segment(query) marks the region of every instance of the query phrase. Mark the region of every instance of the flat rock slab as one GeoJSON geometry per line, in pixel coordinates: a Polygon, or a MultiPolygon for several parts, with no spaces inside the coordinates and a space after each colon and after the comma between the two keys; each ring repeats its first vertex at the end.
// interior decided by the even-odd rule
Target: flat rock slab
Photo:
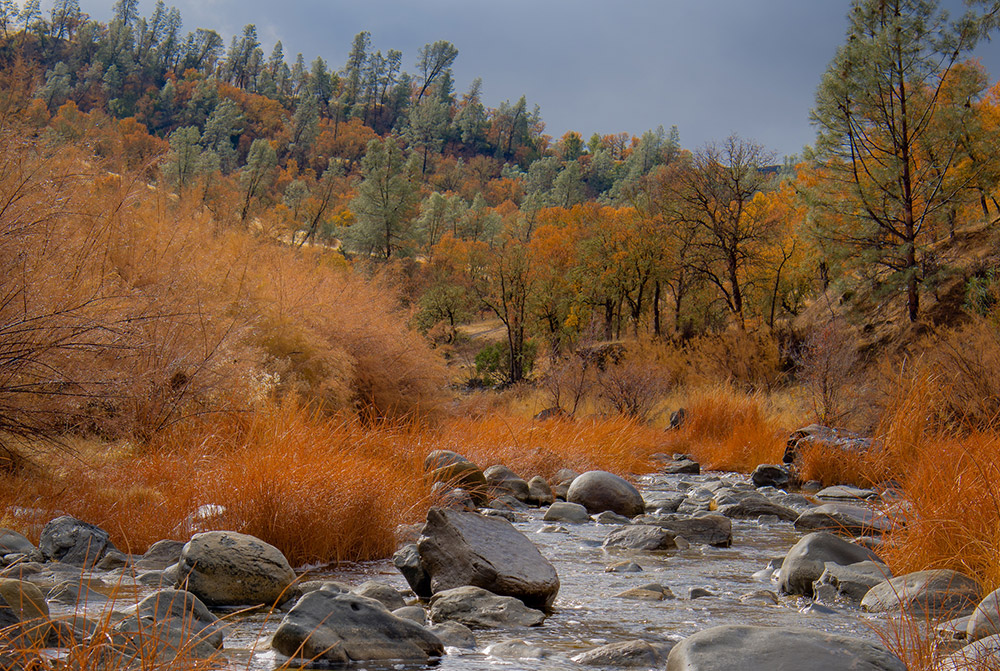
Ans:
{"type": "Polygon", "coordinates": [[[479,587],[466,586],[440,592],[431,597],[429,614],[431,621],[437,624],[449,621],[457,622],[473,629],[518,626],[536,626],[541,625],[546,615],[541,611],[529,608],[521,601],[512,597],[499,596],[479,587]]]}
{"type": "Polygon", "coordinates": [[[677,545],[675,541],[676,534],[667,529],[654,525],[631,525],[614,530],[608,535],[603,543],[604,548],[616,548],[634,550],[657,551],[665,551],[677,549],[677,545]]]}
{"type": "Polygon", "coordinates": [[[971,577],[951,570],[938,569],[911,573],[882,582],[868,591],[861,603],[862,608],[870,612],[882,612],[905,611],[912,614],[934,617],[957,617],[973,610],[980,601],[982,593],[982,586],[971,577]]]}
{"type": "Polygon", "coordinates": [[[885,533],[892,530],[892,524],[884,517],[867,508],[846,504],[831,503],[818,506],[802,513],[795,521],[796,528],[802,530],[824,530],[851,536],[862,536],[885,533]]]}
{"type": "Polygon", "coordinates": [[[635,520],[642,524],[658,526],[671,532],[676,536],[680,536],[689,542],[717,547],[730,547],[732,543],[732,522],[728,517],[716,514],[689,516],[672,514],[663,516],[655,516],[645,515],[635,520]]]}
{"type": "Polygon", "coordinates": [[[433,633],[413,621],[395,616],[377,601],[353,594],[336,593],[321,589],[310,592],[303,596],[284,617],[272,639],[272,648],[289,657],[342,664],[349,661],[397,660],[425,662],[444,654],[444,646],[433,633]]]}
{"type": "Polygon", "coordinates": [[[907,671],[904,663],[882,646],[870,642],[838,635],[829,634],[816,630],[729,625],[716,627],[699,632],[676,645],[669,654],[666,667],[667,671],[787,671],[802,669],[814,671],[907,671]]]}
{"type": "Polygon", "coordinates": [[[289,588],[295,579],[295,575],[283,554],[276,548],[252,536],[229,531],[212,531],[194,535],[183,548],[178,565],[177,587],[186,589],[196,595],[210,607],[233,606],[271,605],[285,600],[291,596],[289,588]]]}
{"type": "Polygon", "coordinates": [[[827,567],[827,562],[844,566],[866,561],[879,562],[878,556],[870,550],[827,532],[814,532],[805,536],[794,545],[783,560],[780,570],[779,590],[784,593],[811,597],[813,593],[813,582],[819,579],[827,567]]]}
{"type": "Polygon", "coordinates": [[[879,498],[879,494],[875,490],[865,489],[843,485],[837,485],[822,489],[815,494],[816,498],[823,500],[873,500],[879,498]]]}
{"type": "Polygon", "coordinates": [[[430,578],[431,590],[436,594],[443,591],[470,585],[488,590],[498,595],[518,598],[530,607],[546,610],[550,608],[559,590],[559,579],[555,569],[541,554],[531,541],[504,519],[481,516],[477,514],[437,508],[431,508],[417,546],[422,564],[430,578]]]}
{"type": "Polygon", "coordinates": [[[784,506],[762,497],[747,497],[737,502],[719,506],[716,512],[727,517],[737,519],[755,519],[767,515],[773,515],[780,520],[794,522],[801,514],[791,508],[784,506]]]}

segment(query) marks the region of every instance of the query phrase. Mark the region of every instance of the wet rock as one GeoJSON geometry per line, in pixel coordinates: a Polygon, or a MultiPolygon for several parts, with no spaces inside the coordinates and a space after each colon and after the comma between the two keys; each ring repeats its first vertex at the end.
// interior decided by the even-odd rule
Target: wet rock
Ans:
{"type": "Polygon", "coordinates": [[[870,642],[815,630],[734,625],[726,625],[703,630],[677,644],[670,652],[666,667],[667,671],[773,671],[777,669],[808,669],[812,671],[906,671],[905,664],[881,646],[870,642]]]}
{"type": "Polygon", "coordinates": [[[979,602],[983,590],[978,582],[968,576],[951,570],[938,569],[911,573],[882,582],[869,590],[861,602],[862,609],[871,612],[904,611],[915,615],[937,617],[949,616],[955,617],[972,611],[979,602]]]}
{"type": "Polygon", "coordinates": [[[425,569],[421,560],[417,544],[413,543],[400,548],[393,556],[393,563],[403,576],[416,596],[427,599],[432,593],[430,576],[425,569]]]}
{"type": "Polygon", "coordinates": [[[649,583],[644,585],[626,590],[616,595],[615,598],[631,599],[647,601],[658,601],[674,599],[676,598],[670,588],[657,583],[649,583]]]}
{"type": "Polygon", "coordinates": [[[892,578],[892,574],[888,567],[878,562],[866,561],[845,566],[832,563],[826,563],[824,571],[814,585],[814,594],[823,586],[829,586],[838,594],[859,603],[871,588],[887,579],[892,578]]]}
{"type": "Polygon", "coordinates": [[[981,639],[991,635],[1000,634],[1000,590],[995,590],[984,598],[976,607],[969,619],[966,630],[968,640],[973,641],[981,639]]]}
{"type": "Polygon", "coordinates": [[[14,554],[22,554],[29,557],[36,549],[29,539],[16,531],[4,528],[0,528],[0,556],[4,556],[14,554]]]}
{"type": "Polygon", "coordinates": [[[376,581],[367,581],[350,590],[354,594],[375,600],[383,604],[387,610],[392,611],[405,607],[405,602],[399,591],[387,584],[376,581]]]}
{"type": "Polygon", "coordinates": [[[0,639],[17,648],[34,648],[45,647],[45,643],[50,634],[49,609],[44,596],[37,586],[29,582],[4,578],[0,583],[0,639]]]}
{"type": "Polygon", "coordinates": [[[812,596],[813,582],[819,579],[826,568],[827,563],[847,565],[865,561],[879,561],[878,557],[870,550],[849,542],[827,532],[814,532],[805,536],[794,545],[785,557],[780,570],[779,590],[784,593],[812,596]]]}
{"type": "Polygon", "coordinates": [[[840,450],[848,459],[852,455],[864,453],[871,449],[871,439],[849,431],[816,424],[812,424],[794,431],[789,437],[783,458],[783,462],[787,464],[794,463],[802,449],[810,445],[817,445],[827,450],[840,450]]]}
{"type": "Polygon", "coordinates": [[[676,550],[677,546],[674,540],[676,534],[660,526],[646,525],[632,525],[611,531],[603,543],[603,547],[635,550],[656,551],[676,550]]]}
{"type": "Polygon", "coordinates": [[[688,599],[693,600],[700,598],[707,597],[713,597],[716,595],[709,590],[703,588],[697,587],[693,587],[689,589],[688,599]]]}
{"type": "Polygon", "coordinates": [[[529,497],[528,502],[536,506],[544,506],[552,504],[555,500],[555,496],[551,488],[546,480],[540,476],[534,476],[528,481],[529,493],[529,497]]]}
{"type": "Polygon", "coordinates": [[[544,612],[527,607],[521,600],[512,597],[496,595],[484,589],[473,586],[465,586],[438,592],[431,598],[429,614],[432,622],[456,621],[471,628],[486,628],[520,626],[538,626],[545,620],[544,612]]]}
{"type": "Polygon", "coordinates": [[[495,465],[487,468],[484,472],[488,487],[495,494],[506,494],[512,496],[520,502],[528,502],[531,497],[529,485],[526,481],[506,466],[500,465],[495,465]]]}
{"type": "Polygon", "coordinates": [[[419,606],[404,606],[391,611],[395,616],[412,621],[423,627],[428,623],[426,610],[419,606]]]}
{"type": "Polygon", "coordinates": [[[39,549],[46,561],[57,561],[71,565],[90,568],[96,565],[109,550],[115,549],[111,543],[107,532],[96,526],[69,516],[62,516],[48,522],[41,533],[39,549]]]}
{"type": "Polygon", "coordinates": [[[162,540],[153,544],[140,558],[135,561],[135,568],[142,570],[162,570],[173,564],[177,563],[180,557],[181,552],[184,546],[184,542],[173,540],[162,540]]]}
{"type": "Polygon", "coordinates": [[[729,547],[732,543],[732,523],[730,519],[724,516],[716,514],[707,514],[694,517],[675,515],[658,516],[644,515],[636,519],[635,523],[657,526],[672,532],[676,536],[681,536],[689,542],[719,547],[729,547]]]}
{"type": "Polygon", "coordinates": [[[301,596],[309,592],[321,589],[334,593],[352,593],[352,588],[344,583],[338,581],[328,580],[314,580],[298,583],[296,586],[301,596]]]}
{"type": "Polygon", "coordinates": [[[446,621],[429,627],[429,630],[436,635],[446,647],[451,647],[465,649],[476,649],[477,643],[474,634],[470,628],[458,622],[450,621],[446,621]]]}
{"type": "Polygon", "coordinates": [[[802,530],[825,530],[853,537],[891,531],[891,522],[867,508],[845,504],[825,504],[803,512],[795,521],[796,528],[802,530]]]}
{"type": "Polygon", "coordinates": [[[276,548],[252,536],[229,531],[212,531],[194,535],[183,548],[178,566],[178,580],[176,587],[189,590],[211,607],[228,606],[270,605],[280,603],[291,596],[289,589],[295,579],[295,575],[283,554],[276,548]]]}
{"type": "Polygon", "coordinates": [[[619,476],[603,471],[589,471],[574,479],[567,493],[567,500],[584,506],[590,514],[595,514],[608,510],[630,518],[643,513],[644,509],[643,499],[635,487],[619,476]]]}
{"type": "Polygon", "coordinates": [[[487,589],[496,594],[521,599],[528,606],[549,610],[559,589],[559,580],[554,567],[547,561],[530,541],[507,521],[467,513],[431,508],[418,547],[422,564],[431,578],[431,588],[434,593],[469,585],[487,589]]]}
{"type": "Polygon", "coordinates": [[[558,522],[579,523],[591,522],[591,518],[585,507],[579,504],[562,501],[557,501],[550,506],[543,517],[544,521],[558,522]]]}
{"type": "Polygon", "coordinates": [[[96,564],[95,568],[101,571],[112,571],[118,569],[125,568],[131,565],[132,561],[131,556],[114,549],[107,551],[101,560],[96,564]]]}
{"type": "Polygon", "coordinates": [[[660,472],[666,474],[689,474],[698,475],[702,471],[699,463],[689,458],[684,458],[672,461],[665,464],[660,468],[660,472]]]}
{"type": "Polygon", "coordinates": [[[777,605],[779,602],[779,596],[772,591],[763,589],[759,590],[755,590],[740,596],[739,601],[746,604],[771,605],[777,605]]]}
{"type": "Polygon", "coordinates": [[[493,643],[484,650],[485,654],[498,659],[513,660],[540,660],[553,656],[553,651],[539,646],[530,644],[522,640],[512,639],[493,643]]]}
{"type": "Polygon", "coordinates": [[[678,494],[673,496],[663,496],[645,501],[645,510],[651,514],[660,515],[669,514],[677,512],[679,507],[687,498],[683,495],[678,494]]]}
{"type": "Polygon", "coordinates": [[[862,489],[850,486],[842,485],[838,485],[825,488],[819,491],[815,494],[816,498],[823,500],[841,501],[846,500],[850,501],[871,500],[879,498],[878,492],[870,489],[862,489]]]}
{"type": "Polygon", "coordinates": [[[630,524],[632,520],[629,518],[610,511],[605,511],[595,516],[594,521],[602,525],[617,525],[630,524]]]}
{"type": "Polygon", "coordinates": [[[193,594],[184,590],[164,589],[146,597],[135,606],[126,611],[127,617],[114,627],[116,631],[133,637],[142,636],[163,636],[169,628],[177,631],[176,640],[186,639],[189,646],[203,641],[217,650],[223,646],[224,634],[224,624],[208,610],[207,606],[193,594]]]}
{"type": "Polygon", "coordinates": [[[644,640],[634,640],[605,645],[572,657],[572,661],[585,666],[611,667],[622,668],[650,668],[662,666],[672,645],[668,643],[654,646],[644,640]]]}
{"type": "Polygon", "coordinates": [[[737,502],[718,506],[717,513],[735,519],[751,519],[763,516],[773,516],[778,520],[794,522],[800,515],[797,511],[778,504],[763,497],[747,497],[737,502]]]}
{"type": "Polygon", "coordinates": [[[54,585],[47,593],[47,599],[61,604],[77,607],[100,607],[108,602],[109,598],[105,595],[90,588],[86,582],[67,580],[54,585]]]}
{"type": "Polygon", "coordinates": [[[760,464],[751,472],[751,480],[756,487],[773,487],[780,489],[787,487],[791,482],[790,468],[788,466],[769,464],[760,464]]]}
{"type": "Polygon", "coordinates": [[[488,499],[488,488],[485,475],[479,467],[464,456],[448,450],[437,450],[429,453],[425,459],[423,467],[426,476],[433,482],[441,482],[453,487],[458,487],[469,493],[477,505],[485,505],[488,499]]]}
{"type": "Polygon", "coordinates": [[[616,573],[631,573],[642,572],[643,570],[641,566],[635,562],[630,560],[625,560],[616,562],[609,565],[605,568],[605,572],[616,573]]]}
{"type": "Polygon", "coordinates": [[[400,660],[424,663],[444,654],[444,646],[435,635],[425,628],[409,620],[393,615],[379,602],[352,594],[336,594],[323,590],[316,590],[303,596],[283,618],[272,639],[272,648],[289,657],[342,664],[352,661],[400,660]]]}

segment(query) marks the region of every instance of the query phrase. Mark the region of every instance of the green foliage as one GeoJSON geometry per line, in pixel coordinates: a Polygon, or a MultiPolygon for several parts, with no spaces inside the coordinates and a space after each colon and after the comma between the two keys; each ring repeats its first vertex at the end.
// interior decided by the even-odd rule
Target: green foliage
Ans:
{"type": "MultiPolygon", "coordinates": [[[[476,370],[481,379],[492,386],[503,385],[510,383],[510,349],[507,342],[501,341],[484,347],[475,357],[476,370]]],[[[537,353],[537,343],[533,340],[528,340],[524,342],[521,354],[521,369],[526,377],[533,368],[537,353]]]]}

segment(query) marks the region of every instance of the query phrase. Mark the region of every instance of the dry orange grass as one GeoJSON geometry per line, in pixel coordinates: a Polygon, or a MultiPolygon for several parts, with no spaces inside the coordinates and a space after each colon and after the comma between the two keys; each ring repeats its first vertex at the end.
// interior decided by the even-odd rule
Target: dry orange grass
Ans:
{"type": "Polygon", "coordinates": [[[740,392],[728,387],[715,387],[696,392],[687,405],[687,418],[679,431],[669,434],[669,446],[672,451],[690,453],[707,469],[749,472],[761,463],[780,463],[790,426],[782,426],[780,418],[770,409],[762,395],[740,392]]]}

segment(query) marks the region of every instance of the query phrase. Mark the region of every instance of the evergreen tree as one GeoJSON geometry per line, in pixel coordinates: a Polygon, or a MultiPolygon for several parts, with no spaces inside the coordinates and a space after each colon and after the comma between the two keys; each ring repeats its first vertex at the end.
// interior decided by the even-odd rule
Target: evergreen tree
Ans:
{"type": "Polygon", "coordinates": [[[247,163],[241,171],[240,176],[240,181],[243,192],[242,203],[240,210],[240,220],[245,225],[253,202],[264,194],[273,182],[277,165],[277,156],[275,150],[267,139],[259,138],[252,143],[247,159],[247,163]]]}
{"type": "Polygon", "coordinates": [[[406,160],[396,138],[388,137],[383,140],[374,139],[369,142],[365,156],[362,161],[362,179],[357,189],[357,195],[351,202],[351,210],[356,214],[356,221],[348,231],[348,240],[354,249],[364,254],[377,255],[387,260],[395,255],[407,251],[414,237],[411,222],[414,208],[419,201],[419,168],[415,159],[406,160]]]}

